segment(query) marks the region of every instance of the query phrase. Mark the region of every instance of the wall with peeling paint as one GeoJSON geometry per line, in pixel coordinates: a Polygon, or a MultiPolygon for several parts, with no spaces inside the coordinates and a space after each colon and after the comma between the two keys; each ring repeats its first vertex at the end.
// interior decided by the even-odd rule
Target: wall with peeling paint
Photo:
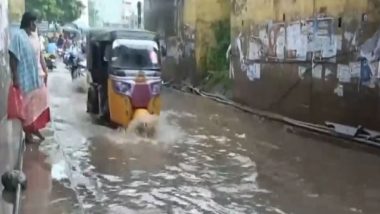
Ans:
{"type": "Polygon", "coordinates": [[[8,60],[8,25],[9,27],[8,18],[8,1],[6,0],[0,0],[0,124],[4,118],[6,114],[7,96],[8,89],[9,85],[10,76],[8,60]]]}
{"type": "Polygon", "coordinates": [[[379,70],[380,48],[380,38],[378,10],[380,5],[374,4],[375,0],[344,0],[340,1],[320,0],[232,0],[232,6],[231,17],[233,65],[235,71],[234,88],[234,98],[240,102],[256,108],[272,111],[298,119],[318,123],[330,121],[352,125],[363,125],[380,131],[380,74],[379,70]]]}
{"type": "Polygon", "coordinates": [[[9,2],[10,16],[11,21],[14,22],[20,22],[21,20],[21,18],[25,10],[25,0],[5,0],[9,2]]]}
{"type": "Polygon", "coordinates": [[[196,38],[195,44],[196,52],[196,59],[198,71],[204,71],[205,68],[202,64],[205,62],[208,49],[215,45],[214,33],[212,28],[212,24],[218,21],[230,18],[230,5],[229,0],[210,0],[206,1],[198,0],[196,10],[196,23],[195,30],[196,34],[195,38],[196,38]]]}
{"type": "Polygon", "coordinates": [[[207,54],[207,50],[216,43],[211,26],[211,25],[217,21],[230,18],[230,0],[209,0],[205,1],[201,0],[150,0],[151,4],[146,0],[144,6],[149,4],[150,8],[144,8],[145,16],[145,25],[147,29],[158,32],[162,31],[156,23],[160,22],[168,25],[176,29],[176,35],[164,35],[163,41],[166,45],[168,55],[166,58],[163,66],[165,71],[163,74],[165,80],[174,80],[178,81],[188,79],[192,82],[198,82],[202,73],[196,71],[204,71],[202,64],[207,54]],[[173,14],[173,17],[176,17],[175,24],[171,26],[169,21],[162,20],[169,15],[164,17],[158,14],[173,14]],[[174,5],[174,10],[169,7],[162,7],[163,2],[167,5],[174,5]]]}
{"type": "MultiPolygon", "coordinates": [[[[165,36],[164,41],[169,52],[164,64],[164,79],[168,81],[180,82],[189,78],[194,84],[198,83],[207,48],[216,44],[210,25],[219,20],[229,18],[231,25],[231,55],[230,70],[233,81],[233,96],[236,101],[252,107],[275,112],[301,120],[317,123],[330,121],[352,125],[361,125],[380,130],[380,64],[380,1],[375,0],[236,0],[171,0],[175,8],[164,9],[160,13],[174,14],[176,20],[172,27],[175,34],[165,36]]],[[[156,22],[163,16],[156,16],[151,19],[156,22]]],[[[149,30],[159,31],[158,27],[149,30]]]]}

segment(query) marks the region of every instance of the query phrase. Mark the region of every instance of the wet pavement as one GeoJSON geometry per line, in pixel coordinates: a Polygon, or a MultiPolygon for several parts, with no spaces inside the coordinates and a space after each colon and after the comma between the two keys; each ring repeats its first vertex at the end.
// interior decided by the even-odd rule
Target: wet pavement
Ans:
{"type": "Polygon", "coordinates": [[[54,122],[44,133],[48,139],[39,146],[28,146],[25,157],[25,171],[28,177],[29,189],[24,193],[23,213],[108,213],[112,214],[125,213],[265,213],[273,214],[297,213],[330,213],[334,214],[347,213],[380,213],[380,188],[380,151],[331,138],[316,135],[262,119],[200,97],[185,94],[167,89],[163,91],[163,109],[159,124],[159,134],[156,139],[150,140],[129,137],[124,131],[112,129],[95,124],[90,116],[86,114],[86,95],[77,90],[78,83],[72,83],[68,71],[61,70],[52,72],[49,78],[50,100],[54,122]]]}
{"type": "MultiPolygon", "coordinates": [[[[13,169],[17,168],[18,163],[19,159],[19,152],[21,137],[20,138],[21,130],[21,124],[16,120],[9,121],[5,118],[2,120],[0,120],[0,177],[4,173],[13,169]]],[[[14,200],[7,192],[3,191],[3,186],[0,182],[0,189],[1,193],[0,202],[0,214],[7,214],[12,212],[13,208],[14,200]]]]}

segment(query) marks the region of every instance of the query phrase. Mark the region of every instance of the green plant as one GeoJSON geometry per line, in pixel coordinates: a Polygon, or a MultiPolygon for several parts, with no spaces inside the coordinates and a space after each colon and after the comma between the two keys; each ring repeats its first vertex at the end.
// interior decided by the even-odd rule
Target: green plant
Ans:
{"type": "Polygon", "coordinates": [[[27,11],[32,11],[36,12],[41,20],[45,20],[51,22],[69,23],[74,21],[80,17],[82,11],[85,7],[80,0],[25,0],[25,6],[27,11]]]}
{"type": "Polygon", "coordinates": [[[205,81],[205,87],[213,87],[217,85],[220,85],[226,89],[230,87],[231,81],[228,75],[229,66],[229,62],[226,58],[226,52],[230,44],[231,39],[230,36],[230,23],[229,19],[225,19],[227,20],[222,20],[212,24],[211,28],[212,28],[216,42],[214,46],[208,48],[207,52],[206,61],[206,65],[207,73],[205,81]]]}

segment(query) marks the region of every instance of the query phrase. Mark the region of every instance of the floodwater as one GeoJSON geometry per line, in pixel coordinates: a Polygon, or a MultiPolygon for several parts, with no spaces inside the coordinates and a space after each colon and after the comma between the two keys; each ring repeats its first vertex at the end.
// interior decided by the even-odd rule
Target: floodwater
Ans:
{"type": "Polygon", "coordinates": [[[39,146],[29,146],[27,150],[25,170],[28,176],[29,188],[24,194],[23,213],[108,213],[112,214],[125,213],[219,213],[233,214],[248,213],[288,214],[321,213],[377,213],[380,208],[380,155],[380,151],[331,138],[316,135],[253,116],[203,98],[181,93],[167,89],[163,91],[163,111],[159,119],[158,136],[154,139],[143,139],[128,135],[124,130],[116,130],[96,124],[86,112],[86,95],[77,90],[79,84],[71,82],[69,73],[63,70],[52,72],[49,78],[50,101],[53,115],[53,124],[44,132],[48,139],[39,146]]]}

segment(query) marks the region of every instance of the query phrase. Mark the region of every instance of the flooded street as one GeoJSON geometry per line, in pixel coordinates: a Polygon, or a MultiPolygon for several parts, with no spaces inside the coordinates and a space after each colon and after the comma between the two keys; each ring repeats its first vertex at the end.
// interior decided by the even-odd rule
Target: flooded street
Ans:
{"type": "Polygon", "coordinates": [[[129,138],[124,132],[95,124],[86,112],[86,94],[78,92],[67,71],[61,70],[50,73],[49,81],[50,103],[54,123],[44,132],[48,139],[39,146],[27,146],[24,168],[29,180],[28,190],[24,194],[23,206],[24,214],[39,213],[113,213],[220,213],[231,214],[236,213],[301,214],[380,213],[380,187],[380,152],[372,148],[365,148],[335,139],[312,134],[253,116],[203,98],[166,89],[162,93],[163,109],[160,118],[157,138],[152,140],[129,138]]]}

